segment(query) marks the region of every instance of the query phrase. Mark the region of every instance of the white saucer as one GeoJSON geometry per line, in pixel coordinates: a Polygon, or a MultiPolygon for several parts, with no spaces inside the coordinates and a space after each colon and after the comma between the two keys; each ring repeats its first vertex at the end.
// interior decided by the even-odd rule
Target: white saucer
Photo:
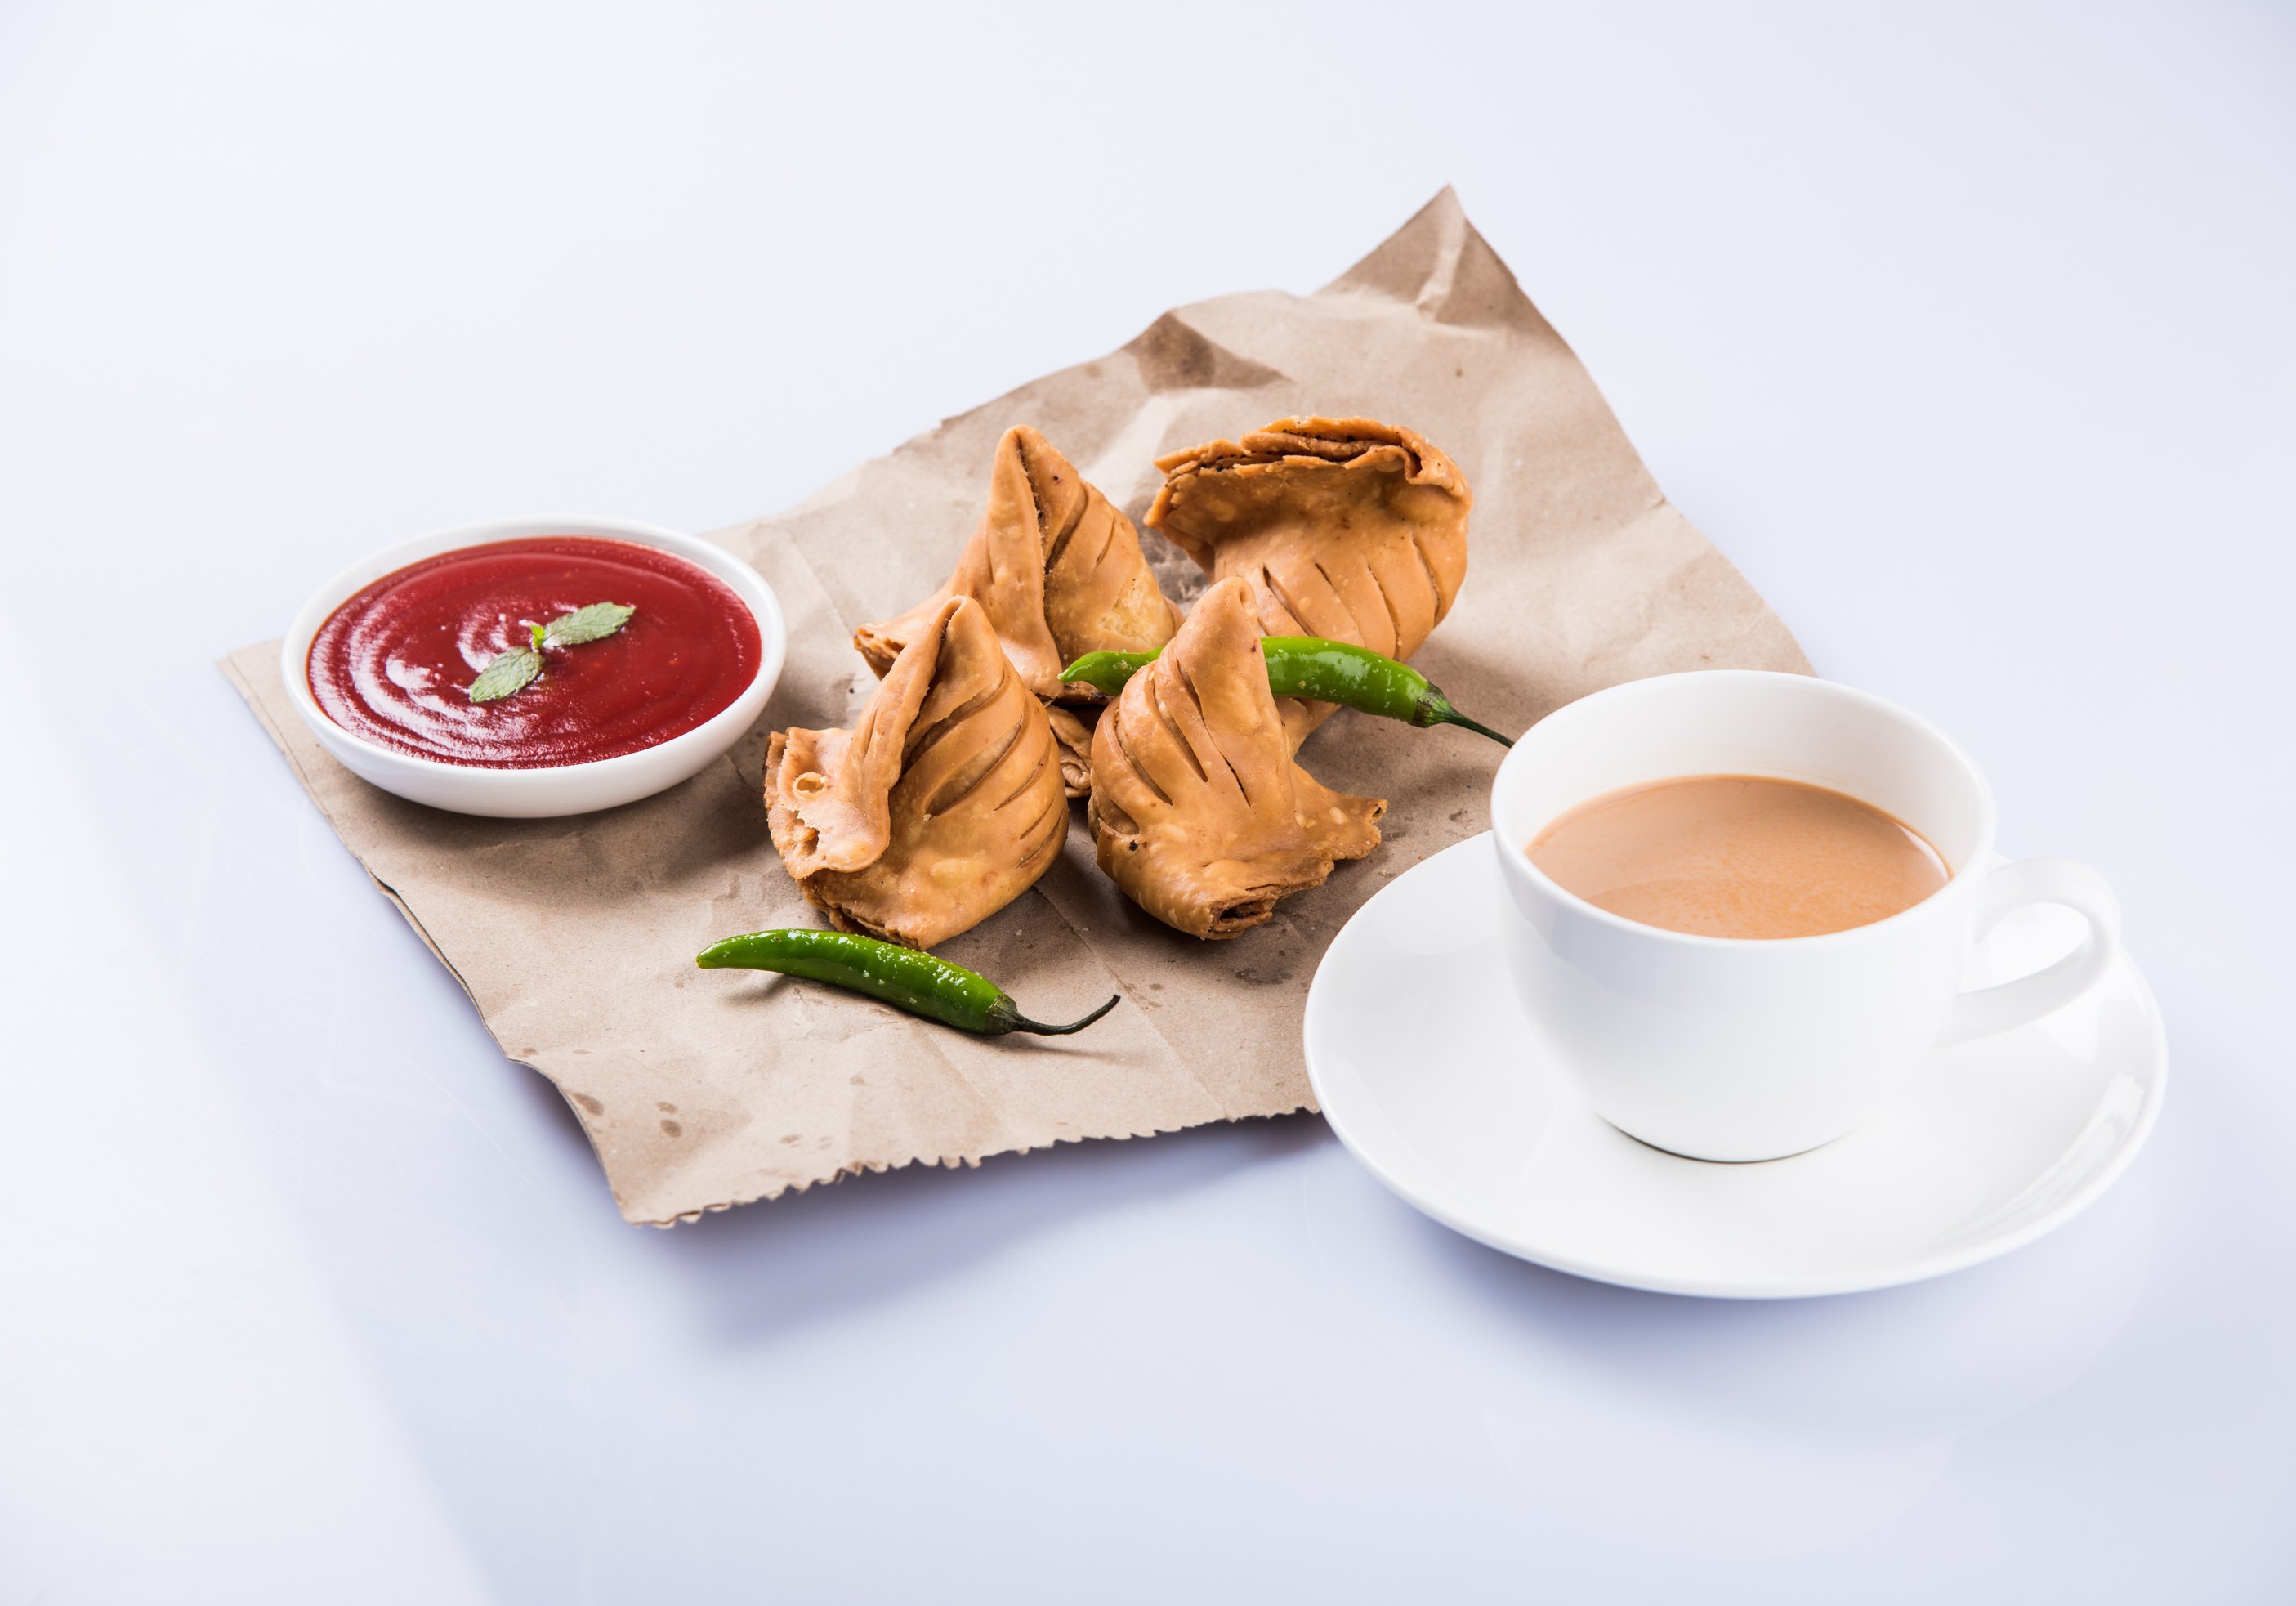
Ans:
{"type": "MultiPolygon", "coordinates": [[[[1381,890],[1343,928],[1320,963],[1305,1010],[1305,1058],[1322,1111],[1348,1148],[1393,1191],[1435,1219],[1491,1247],[1558,1270],[1631,1288],[1713,1297],[1784,1297],[1882,1289],[1970,1266],[2033,1241],[2084,1209],[2128,1167],[2156,1122],[2166,1083],[2166,1042],[2152,995],[2127,956],[2086,999],[2031,1026],[1932,1055],[1900,1100],[1866,1126],[1813,1152],[1768,1163],[1718,1165],[1670,1156],[1629,1139],[1586,1108],[1536,1051],[1499,951],[1499,883],[1487,833],[1440,852],[1381,890]]],[[[2013,915],[1972,961],[1971,985],[2011,979],[2069,951],[2083,928],[2070,912],[2045,907],[2013,915]]]]}

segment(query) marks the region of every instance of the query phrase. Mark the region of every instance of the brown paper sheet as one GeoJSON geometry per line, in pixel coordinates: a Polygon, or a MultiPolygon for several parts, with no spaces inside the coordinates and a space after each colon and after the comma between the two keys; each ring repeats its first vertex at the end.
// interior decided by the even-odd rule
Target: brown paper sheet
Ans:
{"type": "MultiPolygon", "coordinates": [[[[1137,1136],[1312,1107],[1299,1039],[1302,1003],[1320,954],[1346,918],[1390,877],[1482,828],[1496,747],[1457,729],[1418,731],[1342,711],[1309,740],[1301,759],[1327,785],[1390,799],[1383,846],[1233,943],[1198,943],[1149,919],[1098,872],[1079,804],[1064,856],[1031,894],[938,951],[995,977],[1038,1019],[1070,1018],[1119,991],[1127,1002],[1078,1038],[978,1040],[831,990],[775,976],[696,970],[692,956],[715,938],[772,926],[817,924],[772,851],[759,795],[763,745],[772,728],[848,724],[874,683],[849,640],[857,622],[894,615],[942,582],[980,511],[996,439],[1009,424],[1031,422],[1137,521],[1159,483],[1153,457],[1295,414],[1360,415],[1414,426],[1455,457],[1474,492],[1468,575],[1456,608],[1414,660],[1464,710],[1512,730],[1587,692],[1636,676],[1713,665],[1808,671],[1793,638],[1723,556],[1663,498],[1587,374],[1447,191],[1343,276],[1316,294],[1238,293],[1168,312],[1121,350],[1031,383],[844,476],[796,508],[714,536],[757,566],[779,594],[791,632],[786,670],[763,721],[726,761],[666,795],[599,816],[524,823],[459,817],[398,801],[340,770],[302,729],[278,679],[275,643],[242,648],[224,665],[345,843],[468,991],[504,1052],[547,1075],[574,1106],[629,1221],[663,1223],[867,1170],[964,1162],[1067,1140],[1137,1136]]],[[[1143,530],[1166,589],[1184,604],[1202,588],[1193,564],[1143,530]]]]}

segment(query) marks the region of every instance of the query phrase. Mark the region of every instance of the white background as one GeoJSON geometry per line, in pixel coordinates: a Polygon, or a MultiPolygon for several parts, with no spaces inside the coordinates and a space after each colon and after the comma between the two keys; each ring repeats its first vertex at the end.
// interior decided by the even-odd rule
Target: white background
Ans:
{"type": "Polygon", "coordinates": [[[2284,5],[1040,10],[452,4],[127,6],[0,3],[0,824],[6,858],[0,1141],[0,1597],[9,1601],[1507,1600],[2287,1602],[2296,1583],[2296,1100],[2288,1042],[2296,410],[2296,14],[2284,5]],[[2171,1031],[2174,1086],[2152,1148],[2092,1212],[2037,1248],[1933,1284],[1872,1296],[1750,1306],[1628,1294],[1518,1264],[1452,1237],[1381,1191],[1312,1116],[873,1178],[663,1233],[624,1226],[556,1095],[497,1054],[459,992],[340,849],[210,661],[279,630],[320,579],[402,536],[503,511],[598,511],[705,530],[779,507],[940,417],[1128,340],[1168,305],[1247,287],[1316,288],[1448,182],[1604,388],[1661,483],[1775,605],[1824,671],[1911,704],[1962,737],[1996,780],[2007,852],[2077,854],[2112,876],[2171,1031]]]}

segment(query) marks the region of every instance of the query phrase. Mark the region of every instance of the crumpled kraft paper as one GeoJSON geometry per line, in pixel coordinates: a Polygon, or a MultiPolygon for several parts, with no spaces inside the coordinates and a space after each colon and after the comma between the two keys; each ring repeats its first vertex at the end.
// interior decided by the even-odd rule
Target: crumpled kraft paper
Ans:
{"type": "MultiPolygon", "coordinates": [[[[896,614],[943,581],[983,502],[994,442],[1009,424],[1033,423],[1136,522],[1153,494],[1156,455],[1300,414],[1370,416],[1417,428],[1457,460],[1474,492],[1468,575],[1456,608],[1414,661],[1465,711],[1512,731],[1602,686],[1653,673],[1717,665],[1808,671],[1793,638],[1724,557],[1662,498],[1587,375],[1447,191],[1341,278],[1312,296],[1243,292],[1166,312],[1123,350],[1029,383],[850,473],[794,509],[714,536],[757,566],[781,597],[791,634],[785,671],[764,718],[726,760],[666,795],[603,815],[535,822],[463,818],[399,801],[343,771],[302,729],[278,680],[275,642],[241,649],[224,665],[345,843],[467,990],[504,1053],[545,1075],[574,1106],[627,1219],[660,1224],[867,1170],[963,1162],[1063,1141],[1136,1136],[1311,1107],[1300,1047],[1301,1007],[1320,954],[1349,915],[1390,878],[1483,827],[1496,747],[1459,729],[1415,730],[1343,710],[1310,738],[1301,760],[1329,786],[1390,800],[1382,846],[1234,942],[1183,937],[1138,911],[1097,870],[1079,803],[1064,856],[1029,894],[937,951],[994,977],[1038,1019],[1071,1019],[1119,991],[1126,1002],[1076,1038],[973,1038],[827,988],[763,974],[697,971],[692,956],[716,938],[768,927],[817,924],[770,846],[759,773],[770,729],[848,724],[874,683],[849,641],[856,623],[896,614]]],[[[1144,528],[1160,580],[1184,606],[1202,587],[1193,564],[1144,528]]]]}

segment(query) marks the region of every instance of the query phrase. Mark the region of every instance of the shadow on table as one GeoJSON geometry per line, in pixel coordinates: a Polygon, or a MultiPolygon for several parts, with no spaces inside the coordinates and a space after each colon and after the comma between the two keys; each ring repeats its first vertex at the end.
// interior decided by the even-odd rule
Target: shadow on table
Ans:
{"type": "Polygon", "coordinates": [[[1382,1376],[1390,1410],[1467,1424],[1541,1519],[1624,1554],[1772,1559],[1854,1542],[1906,1514],[1939,1483],[1963,1440],[2019,1415],[2079,1380],[2129,1324],[2152,1270],[2152,1212],[2143,1184],[2119,1189],[2046,1241],[1993,1263],[1906,1288],[1816,1298],[1764,1301],[1705,1299],[1626,1289],[1534,1266],[1450,1232],[1364,1178],[1317,1166],[1307,1174],[1318,1258],[1368,1355],[1411,1358],[1382,1376]]]}
{"type": "MultiPolygon", "coordinates": [[[[711,1330],[726,1339],[754,1343],[807,1324],[904,1298],[922,1285],[965,1274],[972,1266],[1041,1231],[1070,1229],[1090,1218],[1209,1186],[1252,1166],[1300,1152],[1329,1136],[1320,1116],[1300,1115],[1210,1124],[1150,1139],[1093,1140],[988,1158],[977,1167],[916,1165],[862,1176],[712,1215],[668,1230],[648,1230],[647,1257],[673,1269],[711,1330]]],[[[543,1077],[525,1078],[567,1142],[587,1149],[587,1140],[562,1099],[543,1077]]]]}
{"type": "Polygon", "coordinates": [[[2152,1223],[2141,1186],[2110,1196],[2042,1244],[1959,1272],[1903,1287],[1836,1296],[1765,1300],[1704,1298],[1628,1289],[1529,1264],[1427,1223],[1416,1223],[1417,1249],[1461,1299],[1499,1327],[1537,1334],[1542,1349],[1567,1351],[1575,1365],[1688,1404],[1711,1404],[1717,1382],[1726,1380],[1731,1399],[1775,1421],[1837,1427],[1896,1416],[1932,1423],[1960,1417],[1965,1427],[2008,1413],[2078,1375],[2128,1320],[2150,1271],[2152,1223]]]}

